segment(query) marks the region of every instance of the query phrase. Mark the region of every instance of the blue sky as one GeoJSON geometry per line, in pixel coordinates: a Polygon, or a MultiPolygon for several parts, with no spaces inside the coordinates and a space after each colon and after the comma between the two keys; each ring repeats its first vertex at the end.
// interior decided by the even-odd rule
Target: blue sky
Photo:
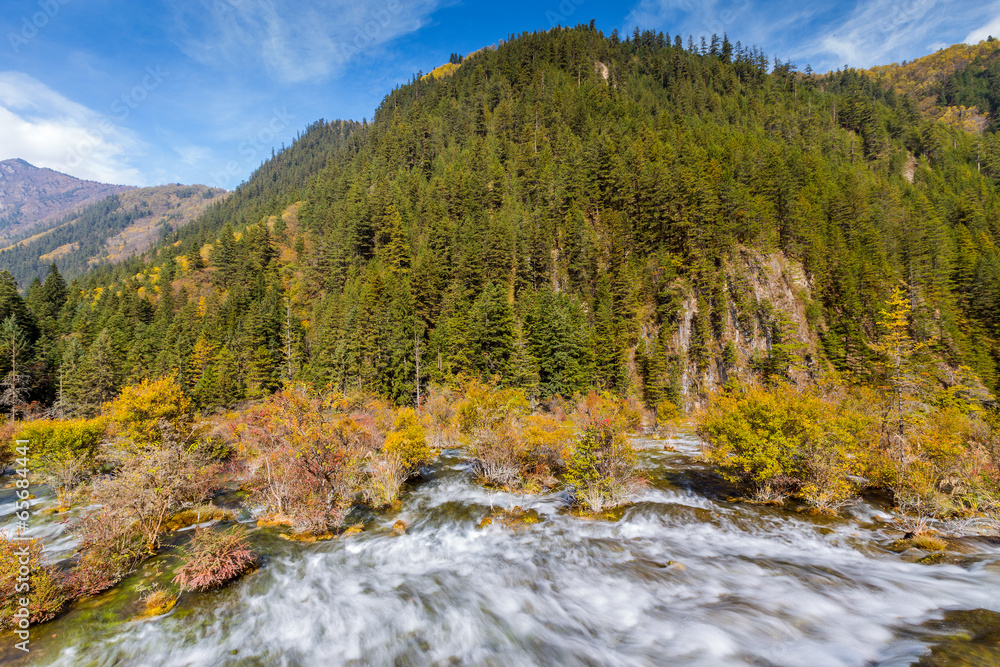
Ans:
{"type": "Polygon", "coordinates": [[[595,21],[600,30],[630,33],[634,26],[696,36],[727,32],[731,40],[763,46],[767,53],[822,72],[842,66],[862,67],[916,58],[954,42],[977,42],[990,34],[1000,36],[1000,1],[880,0],[852,3],[763,0],[634,0],[626,3],[589,0],[478,2],[455,0],[190,0],[126,2],[119,0],[0,0],[0,159],[16,157],[83,178],[138,186],[170,182],[200,183],[232,189],[271,153],[316,119],[369,118],[388,90],[446,61],[452,52],[466,53],[522,31],[595,21]]]}

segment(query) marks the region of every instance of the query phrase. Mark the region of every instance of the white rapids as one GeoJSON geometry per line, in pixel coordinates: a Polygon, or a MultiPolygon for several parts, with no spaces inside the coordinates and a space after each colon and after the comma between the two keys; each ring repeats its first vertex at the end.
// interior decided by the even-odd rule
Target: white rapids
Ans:
{"type": "Polygon", "coordinates": [[[641,497],[618,521],[579,519],[563,512],[563,495],[522,496],[490,492],[475,484],[456,452],[446,452],[427,481],[408,493],[399,512],[359,535],[311,545],[277,540],[266,528],[251,533],[265,558],[260,570],[221,592],[184,595],[175,609],[161,618],[128,621],[94,607],[75,611],[37,629],[37,646],[26,664],[66,666],[393,665],[772,665],[808,667],[911,664],[927,654],[935,633],[927,628],[950,610],[1000,610],[1000,546],[983,539],[960,565],[910,563],[879,546],[899,535],[869,521],[874,508],[862,505],[846,519],[817,519],[783,510],[731,503],[700,492],[691,475],[705,472],[692,458],[693,440],[680,438],[676,452],[662,452],[662,443],[646,442],[641,459],[652,481],[641,497]],[[543,521],[514,530],[498,524],[478,528],[490,506],[537,509],[543,521]],[[405,535],[393,536],[389,529],[397,518],[407,523],[405,535]]]}

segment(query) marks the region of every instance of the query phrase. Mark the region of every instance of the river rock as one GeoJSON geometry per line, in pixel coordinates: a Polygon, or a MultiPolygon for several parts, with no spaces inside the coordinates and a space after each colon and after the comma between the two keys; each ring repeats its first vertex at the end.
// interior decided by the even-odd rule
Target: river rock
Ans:
{"type": "Polygon", "coordinates": [[[497,508],[492,508],[490,512],[480,522],[479,527],[483,528],[491,524],[496,520],[506,527],[514,529],[521,529],[529,525],[540,523],[542,520],[537,511],[533,509],[525,510],[518,506],[511,509],[497,508]]]}

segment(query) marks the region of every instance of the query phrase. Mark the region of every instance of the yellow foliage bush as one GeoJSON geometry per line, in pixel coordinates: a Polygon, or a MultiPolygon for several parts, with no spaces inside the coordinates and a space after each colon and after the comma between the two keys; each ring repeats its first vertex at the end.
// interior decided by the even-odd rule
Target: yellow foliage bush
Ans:
{"type": "Polygon", "coordinates": [[[475,379],[470,379],[462,382],[457,393],[463,397],[455,406],[455,421],[461,433],[467,437],[472,437],[477,430],[496,428],[530,414],[531,410],[524,390],[513,388],[501,388],[493,384],[485,384],[475,379]]]}
{"type": "Polygon", "coordinates": [[[43,565],[42,548],[37,540],[14,541],[0,534],[0,630],[14,629],[20,623],[16,615],[21,608],[21,598],[27,598],[28,625],[52,619],[63,607],[68,596],[61,577],[54,567],[43,565]],[[27,577],[21,576],[27,571],[27,577]]]}
{"type": "Polygon", "coordinates": [[[176,376],[172,375],[155,380],[144,379],[141,383],[124,387],[119,397],[107,404],[105,410],[120,433],[136,447],[157,446],[163,441],[161,422],[182,436],[187,436],[184,432],[190,425],[191,418],[189,412],[191,405],[189,400],[176,380],[176,376]]]}
{"type": "Polygon", "coordinates": [[[484,384],[475,379],[464,379],[457,393],[463,397],[456,405],[454,421],[469,447],[476,476],[485,483],[503,487],[519,487],[523,479],[522,461],[524,453],[524,444],[518,432],[520,420],[530,414],[530,406],[523,390],[510,388],[501,388],[493,384],[484,384]]]}
{"type": "Polygon", "coordinates": [[[107,422],[106,418],[58,420],[45,419],[22,423],[14,436],[15,440],[26,440],[32,468],[56,489],[62,507],[68,506],[73,488],[97,467],[100,445],[105,434],[107,422]]]}
{"type": "Polygon", "coordinates": [[[531,415],[526,418],[521,429],[521,438],[523,442],[523,448],[520,452],[521,463],[524,469],[535,476],[546,477],[563,468],[570,454],[575,433],[575,429],[572,423],[563,422],[551,416],[545,415],[531,415]]]}
{"type": "Polygon", "coordinates": [[[872,424],[868,417],[852,408],[849,401],[821,395],[817,390],[798,390],[786,384],[778,384],[770,389],[747,387],[715,394],[700,419],[699,433],[707,445],[707,459],[717,465],[728,480],[749,488],[760,497],[771,497],[794,493],[822,510],[832,510],[851,498],[855,491],[855,479],[864,473],[857,455],[868,441],[872,424]]]}
{"type": "Polygon", "coordinates": [[[411,473],[415,472],[431,458],[432,452],[426,441],[426,433],[416,413],[413,408],[403,408],[397,413],[394,423],[394,428],[386,437],[383,448],[386,453],[398,457],[405,470],[411,473]]]}

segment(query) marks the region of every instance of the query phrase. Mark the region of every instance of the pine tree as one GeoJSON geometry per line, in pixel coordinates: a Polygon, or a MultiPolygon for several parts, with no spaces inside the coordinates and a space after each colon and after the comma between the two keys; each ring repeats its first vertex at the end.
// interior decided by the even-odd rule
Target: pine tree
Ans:
{"type": "Polygon", "coordinates": [[[498,375],[502,382],[509,383],[511,375],[511,359],[515,352],[516,334],[516,321],[505,290],[500,284],[489,282],[472,305],[469,314],[469,342],[474,366],[484,380],[498,375]]]}
{"type": "Polygon", "coordinates": [[[10,420],[16,420],[17,411],[21,410],[29,393],[31,379],[25,368],[29,350],[28,342],[15,316],[11,315],[4,319],[0,327],[0,351],[5,369],[2,381],[3,390],[0,394],[0,402],[10,408],[10,420]]]}
{"type": "Polygon", "coordinates": [[[121,384],[122,379],[120,351],[114,347],[112,338],[107,329],[102,329],[89,351],[82,365],[79,378],[78,393],[74,397],[77,404],[86,414],[93,414],[104,404],[116,396],[121,384]]]}

